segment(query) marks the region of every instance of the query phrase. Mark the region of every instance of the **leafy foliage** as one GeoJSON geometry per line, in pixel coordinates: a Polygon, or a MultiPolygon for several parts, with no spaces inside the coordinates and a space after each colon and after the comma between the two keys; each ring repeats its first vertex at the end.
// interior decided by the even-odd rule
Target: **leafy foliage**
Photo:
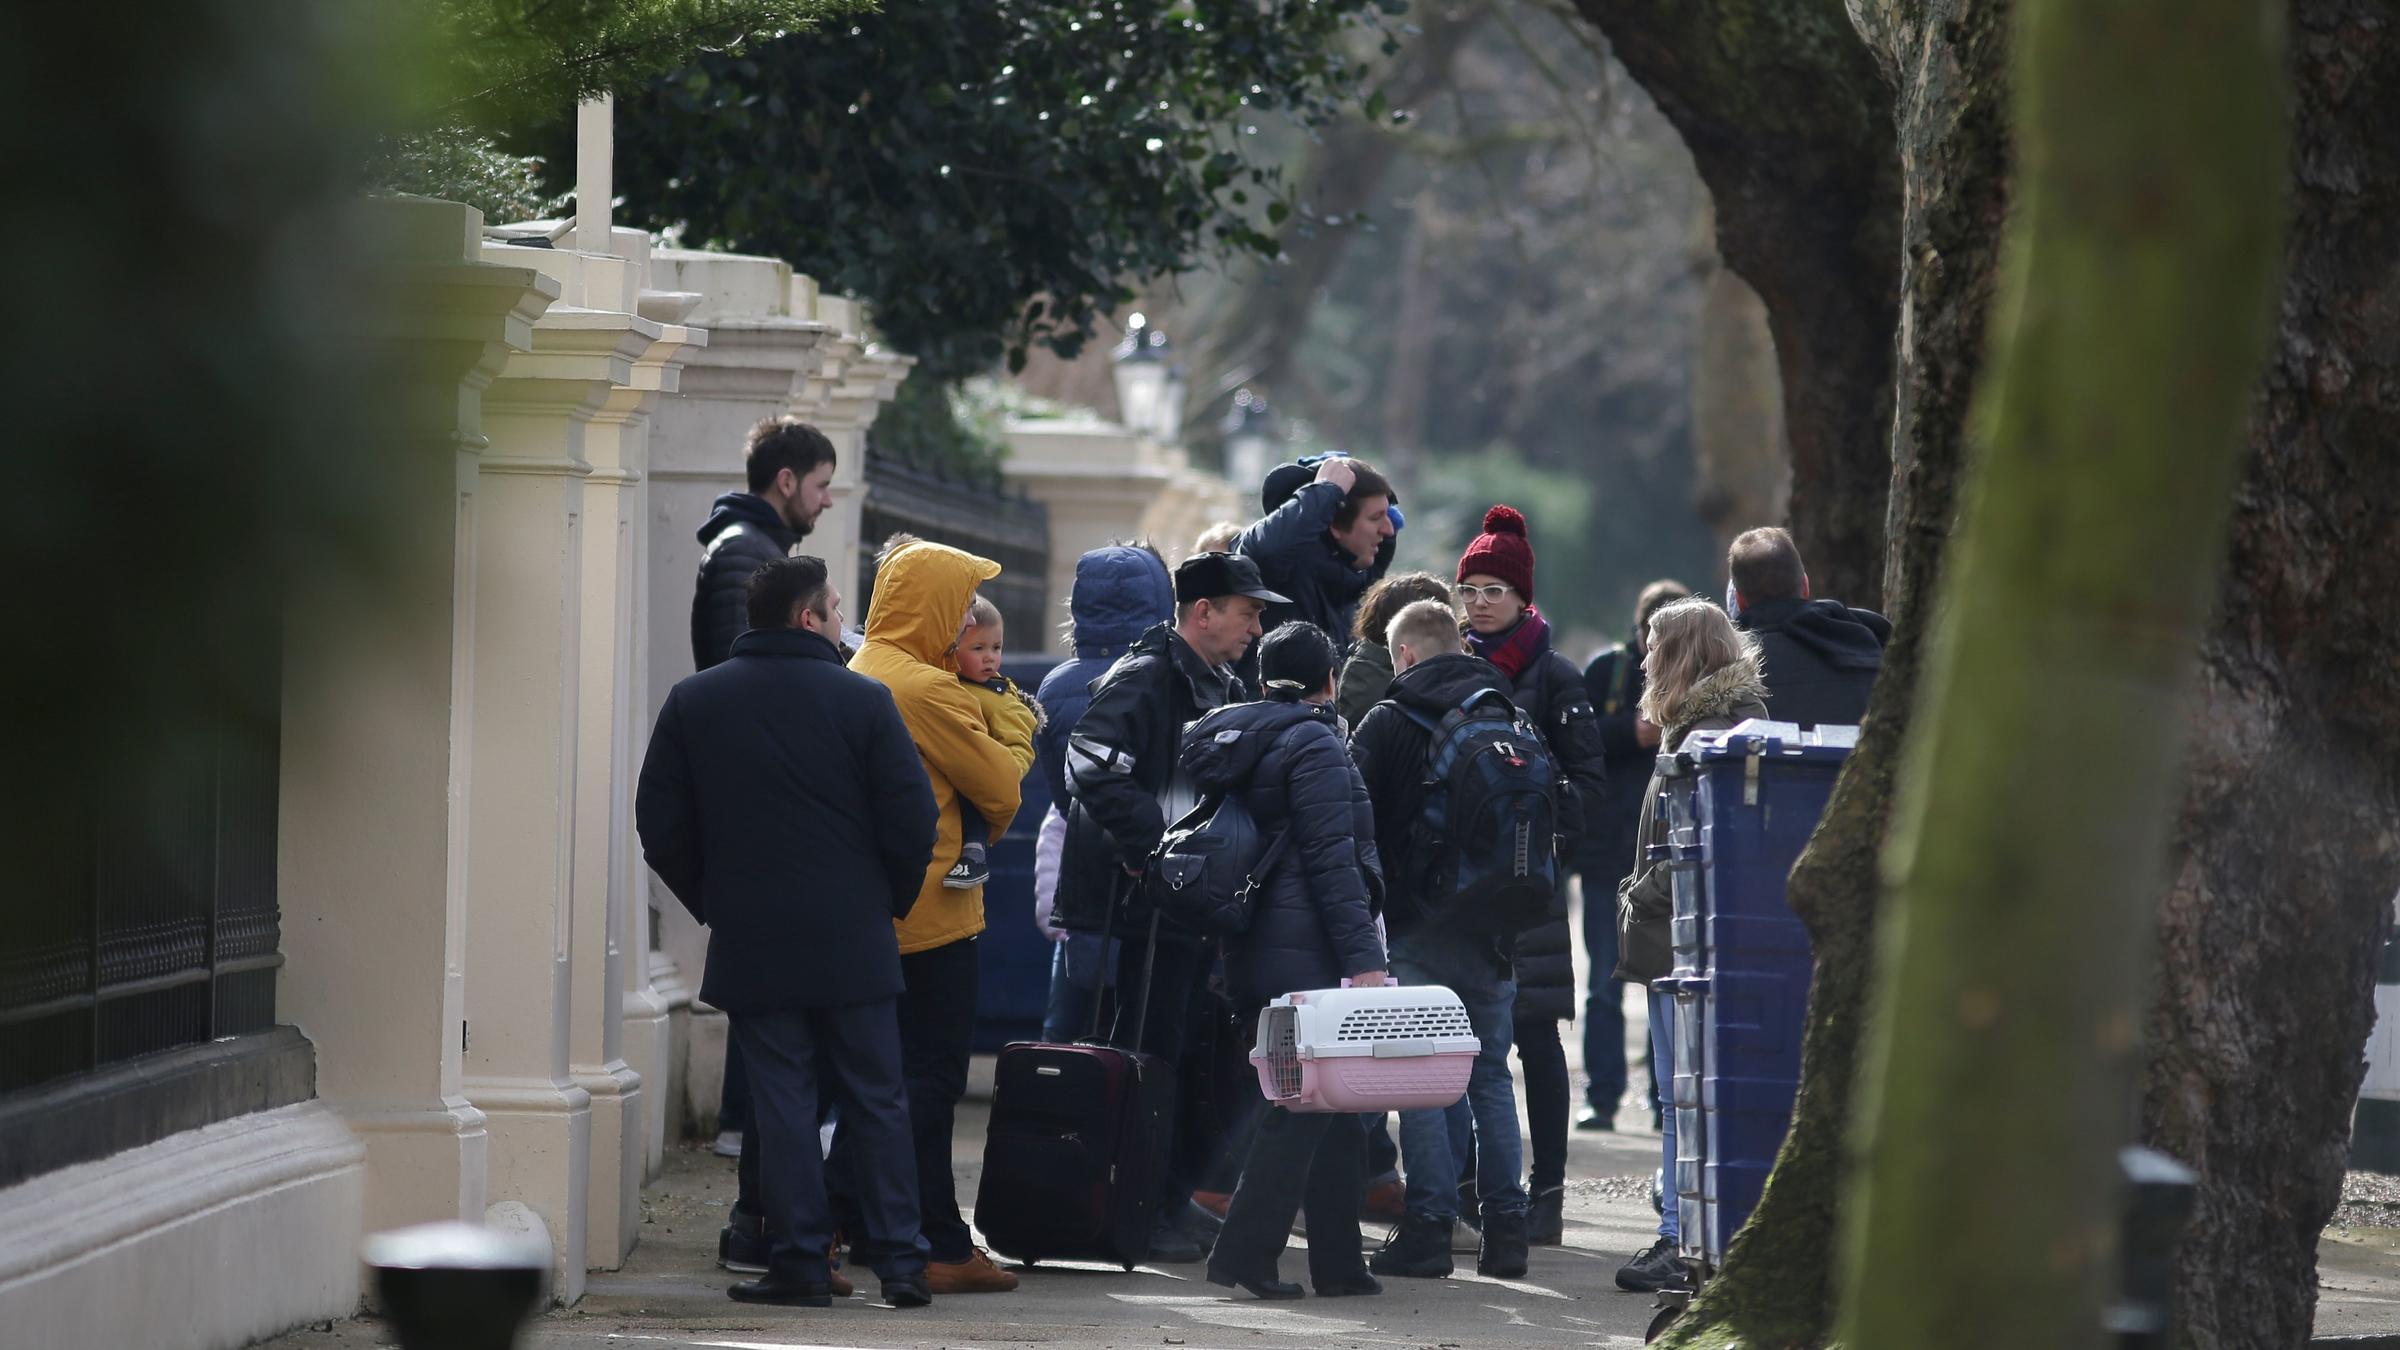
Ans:
{"type": "Polygon", "coordinates": [[[436,122],[510,126],[548,117],[598,93],[621,91],[687,64],[701,50],[731,46],[750,38],[799,30],[870,7],[873,0],[409,0],[415,38],[430,48],[438,78],[430,92],[436,122]]]}
{"type": "MultiPolygon", "coordinates": [[[[920,375],[947,382],[1037,342],[1071,356],[1133,278],[1185,270],[1205,256],[1275,253],[1270,229],[1292,209],[1277,166],[1252,153],[1261,122],[1273,116],[1315,126],[1353,103],[1367,64],[1352,36],[1381,26],[1403,0],[949,0],[894,6],[844,29],[796,34],[713,55],[638,96],[619,96],[616,182],[631,214],[685,227],[687,241],[780,256],[835,290],[869,300],[887,337],[925,362],[920,375]]],[[[565,129],[553,123],[541,143],[552,146],[565,129]]]]}
{"type": "Polygon", "coordinates": [[[868,434],[871,453],[940,472],[949,477],[997,485],[1006,444],[994,420],[979,416],[957,387],[922,378],[904,380],[893,400],[880,411],[868,434]]]}
{"type": "Polygon", "coordinates": [[[370,192],[416,194],[464,203],[480,210],[488,223],[536,219],[551,215],[562,204],[559,196],[544,190],[538,159],[510,154],[483,135],[456,127],[430,132],[393,136],[380,143],[376,157],[366,166],[366,187],[370,192]]]}

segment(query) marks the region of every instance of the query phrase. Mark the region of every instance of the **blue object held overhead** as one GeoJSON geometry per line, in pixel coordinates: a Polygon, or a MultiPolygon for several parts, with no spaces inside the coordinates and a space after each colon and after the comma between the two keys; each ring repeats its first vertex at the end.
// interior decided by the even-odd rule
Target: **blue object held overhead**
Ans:
{"type": "Polygon", "coordinates": [[[1794,724],[1750,721],[1725,731],[1697,735],[1664,761],[1661,805],[1667,825],[1664,861],[1672,870],[1674,968],[1654,986],[1674,1002],[1673,1078],[1677,1141],[1674,1187],[1684,1256],[1711,1269],[1722,1264],[1725,1248],[1755,1207],[1787,1129],[1796,1092],[1811,965],[1809,936],[1786,902],[1786,878],[1820,819],[1857,729],[1827,726],[1804,733],[1794,724]]]}

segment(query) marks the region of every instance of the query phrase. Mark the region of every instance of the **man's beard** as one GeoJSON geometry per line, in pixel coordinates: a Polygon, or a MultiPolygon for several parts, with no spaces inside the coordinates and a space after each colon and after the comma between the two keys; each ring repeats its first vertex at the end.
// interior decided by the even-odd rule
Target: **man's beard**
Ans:
{"type": "Polygon", "coordinates": [[[804,539],[811,533],[817,517],[800,518],[793,512],[787,510],[782,514],[788,528],[792,530],[796,539],[804,539]]]}

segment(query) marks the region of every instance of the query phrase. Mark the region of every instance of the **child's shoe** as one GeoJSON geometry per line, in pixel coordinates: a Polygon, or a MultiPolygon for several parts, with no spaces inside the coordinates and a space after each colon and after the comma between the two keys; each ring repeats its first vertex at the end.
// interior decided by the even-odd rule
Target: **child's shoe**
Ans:
{"type": "Polygon", "coordinates": [[[943,887],[950,889],[973,889],[986,884],[990,875],[987,846],[980,843],[968,843],[963,846],[959,860],[943,878],[943,887]]]}

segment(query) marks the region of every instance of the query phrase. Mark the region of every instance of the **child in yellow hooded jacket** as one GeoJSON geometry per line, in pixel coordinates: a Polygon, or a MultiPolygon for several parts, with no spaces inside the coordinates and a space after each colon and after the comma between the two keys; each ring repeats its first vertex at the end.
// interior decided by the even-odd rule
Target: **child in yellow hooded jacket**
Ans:
{"type": "MultiPolygon", "coordinates": [[[[1003,617],[995,605],[979,595],[974,601],[957,647],[958,676],[983,713],[986,730],[1019,764],[1021,773],[1030,770],[1035,758],[1035,738],[1047,720],[1041,705],[1001,672],[1005,633],[1003,617]]],[[[946,889],[970,889],[984,885],[990,875],[988,850],[993,838],[991,828],[969,801],[961,801],[961,855],[942,881],[946,889]]]]}

